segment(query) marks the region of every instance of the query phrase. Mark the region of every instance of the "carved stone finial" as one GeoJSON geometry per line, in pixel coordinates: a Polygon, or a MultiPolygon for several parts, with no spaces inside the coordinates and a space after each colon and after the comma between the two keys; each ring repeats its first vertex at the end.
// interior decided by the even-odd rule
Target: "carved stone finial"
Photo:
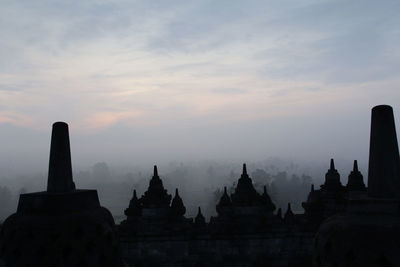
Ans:
{"type": "Polygon", "coordinates": [[[358,164],[357,160],[354,160],[353,169],[354,172],[358,172],[359,171],[358,168],[358,164]]]}
{"type": "Polygon", "coordinates": [[[195,220],[195,225],[199,226],[203,226],[207,223],[205,223],[205,218],[202,213],[201,210],[200,206],[199,208],[198,206],[198,214],[196,216],[194,222],[195,220]]]}
{"type": "Polygon", "coordinates": [[[154,176],[158,176],[158,170],[156,165],[154,165],[153,177],[154,176]]]}

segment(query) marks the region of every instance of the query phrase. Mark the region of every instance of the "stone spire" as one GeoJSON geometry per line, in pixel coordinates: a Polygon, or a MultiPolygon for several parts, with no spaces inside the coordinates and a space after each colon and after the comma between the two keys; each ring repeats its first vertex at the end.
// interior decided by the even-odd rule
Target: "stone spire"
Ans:
{"type": "Polygon", "coordinates": [[[158,177],[158,170],[156,165],[154,165],[153,172],[153,177],[158,177]]]}
{"type": "Polygon", "coordinates": [[[308,193],[307,201],[303,202],[302,203],[302,207],[303,207],[308,218],[317,219],[315,218],[319,219],[322,215],[323,205],[323,201],[321,198],[321,191],[319,190],[315,190],[314,185],[315,184],[311,184],[311,190],[309,194],[308,193]]]}
{"type": "Polygon", "coordinates": [[[326,174],[325,177],[325,183],[323,186],[323,188],[329,191],[334,191],[342,188],[342,185],[340,181],[340,176],[338,172],[335,168],[334,159],[331,159],[330,164],[330,168],[326,174]]]}
{"type": "Polygon", "coordinates": [[[131,200],[130,201],[129,207],[124,211],[125,215],[129,217],[132,216],[140,216],[142,212],[142,208],[139,200],[137,197],[136,190],[133,191],[133,196],[131,200]]]}
{"type": "Polygon", "coordinates": [[[245,162],[243,165],[242,175],[247,175],[247,168],[245,162]]]}
{"type": "Polygon", "coordinates": [[[361,173],[358,169],[358,165],[357,160],[354,160],[353,170],[351,172],[348,177],[348,182],[346,186],[349,191],[365,191],[365,185],[363,181],[363,177],[361,173]]]}
{"type": "Polygon", "coordinates": [[[220,199],[219,204],[218,202],[217,206],[230,206],[232,204],[231,201],[231,200],[227,192],[227,188],[225,186],[224,188],[224,192],[220,199]]]}
{"type": "Polygon", "coordinates": [[[287,210],[284,216],[284,220],[287,222],[294,222],[295,216],[291,209],[291,205],[292,204],[288,203],[287,210]]]}
{"type": "Polygon", "coordinates": [[[357,160],[354,160],[353,167],[353,171],[355,172],[359,172],[358,168],[358,164],[357,160]]]}
{"type": "Polygon", "coordinates": [[[216,211],[217,209],[218,214],[222,215],[225,214],[230,214],[232,206],[232,202],[227,192],[227,188],[225,186],[224,188],[224,192],[216,206],[216,211]]]}
{"type": "Polygon", "coordinates": [[[267,189],[265,185],[264,184],[263,193],[261,196],[261,200],[265,206],[266,210],[269,211],[273,212],[276,208],[267,192],[267,189]]]}
{"type": "Polygon", "coordinates": [[[202,208],[198,207],[198,213],[195,218],[194,223],[195,221],[195,225],[199,226],[203,226],[207,223],[205,223],[205,218],[202,214],[201,209],[202,208]]]}
{"type": "Polygon", "coordinates": [[[26,193],[20,194],[17,211],[5,220],[1,227],[0,245],[2,249],[0,255],[2,266],[75,266],[80,265],[89,266],[122,266],[121,255],[119,248],[119,243],[114,220],[110,212],[105,208],[100,206],[97,190],[80,189],[76,191],[72,177],[71,158],[68,125],[63,122],[55,122],[52,127],[47,188],[45,192],[26,193]],[[90,251],[87,246],[92,243],[90,251]]]}
{"type": "Polygon", "coordinates": [[[231,197],[232,199],[232,203],[235,205],[240,205],[238,206],[247,205],[260,204],[260,197],[258,193],[256,191],[253,185],[251,178],[248,176],[247,171],[246,164],[243,164],[243,171],[241,177],[239,178],[237,186],[234,193],[233,193],[231,197]]]}
{"type": "Polygon", "coordinates": [[[171,206],[171,215],[179,217],[184,215],[186,211],[186,209],[180,196],[179,195],[178,190],[176,187],[175,195],[172,201],[171,206]]]}
{"type": "Polygon", "coordinates": [[[49,166],[47,189],[47,192],[56,193],[62,193],[69,192],[75,190],[75,185],[73,181],[72,173],[71,158],[69,136],[68,125],[64,122],[55,122],[52,127],[52,132],[50,153],[49,166]]]}
{"type": "Polygon", "coordinates": [[[369,155],[368,186],[368,196],[375,198],[400,198],[400,163],[398,145],[392,106],[380,105],[380,106],[376,106],[372,109],[371,120],[370,150],[369,155]]]}
{"type": "Polygon", "coordinates": [[[154,172],[153,176],[150,181],[148,189],[144,194],[141,199],[141,201],[143,205],[143,207],[168,207],[170,203],[171,199],[171,195],[170,195],[166,192],[168,191],[164,189],[162,181],[158,175],[157,166],[154,166],[154,172]]]}

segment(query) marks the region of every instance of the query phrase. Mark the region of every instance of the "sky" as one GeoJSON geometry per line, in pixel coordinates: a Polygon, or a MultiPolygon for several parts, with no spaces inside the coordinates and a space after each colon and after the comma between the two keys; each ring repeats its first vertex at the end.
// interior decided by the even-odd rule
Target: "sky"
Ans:
{"type": "Polygon", "coordinates": [[[205,159],[249,161],[275,157],[327,162],[333,157],[349,161],[357,158],[365,163],[368,157],[370,114],[371,107],[380,104],[392,105],[399,126],[400,80],[400,2],[396,0],[321,0],[239,1],[233,0],[195,1],[191,0],[151,1],[118,0],[114,1],[14,1],[0,0],[0,167],[15,169],[30,167],[47,168],[51,126],[54,121],[66,121],[70,127],[72,157],[75,165],[104,161],[119,164],[153,163],[171,160],[201,160],[205,159]]]}

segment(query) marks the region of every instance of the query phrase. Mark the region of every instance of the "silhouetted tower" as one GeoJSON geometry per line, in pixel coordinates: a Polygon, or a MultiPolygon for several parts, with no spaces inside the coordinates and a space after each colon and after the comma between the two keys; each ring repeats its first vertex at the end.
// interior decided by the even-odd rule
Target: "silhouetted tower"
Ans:
{"type": "Polygon", "coordinates": [[[328,171],[325,176],[325,184],[321,187],[324,187],[322,188],[328,191],[334,191],[341,190],[343,187],[340,181],[340,175],[336,169],[335,168],[334,159],[331,159],[330,163],[330,167],[328,171]]]}
{"type": "Polygon", "coordinates": [[[232,204],[231,199],[228,194],[227,192],[227,188],[225,186],[224,188],[224,192],[219,201],[217,205],[216,204],[216,209],[219,214],[224,215],[222,214],[227,214],[231,212],[231,208],[232,204]]]}
{"type": "Polygon", "coordinates": [[[334,159],[330,159],[330,167],[327,172],[325,176],[325,182],[319,190],[315,190],[313,185],[311,186],[311,190],[308,196],[307,201],[302,203],[302,205],[305,210],[305,214],[309,221],[315,225],[322,221],[323,219],[344,211],[346,207],[346,188],[341,184],[340,179],[340,175],[335,167],[334,159]]]}
{"type": "Polygon", "coordinates": [[[266,211],[273,212],[276,208],[276,207],[272,201],[269,195],[268,195],[266,186],[264,184],[263,190],[263,194],[261,196],[261,200],[265,207],[266,211]]]}
{"type": "Polygon", "coordinates": [[[239,178],[237,186],[234,193],[231,196],[232,201],[233,205],[245,206],[249,205],[253,205],[261,202],[260,199],[259,195],[256,191],[254,187],[251,179],[247,173],[247,169],[246,164],[243,164],[243,169],[241,177],[239,178]]]}
{"type": "Polygon", "coordinates": [[[47,192],[69,192],[75,190],[75,185],[73,181],[72,174],[71,158],[69,136],[68,125],[63,122],[55,122],[52,127],[52,132],[50,153],[49,166],[47,189],[47,192]]]}
{"type": "Polygon", "coordinates": [[[145,208],[165,207],[169,207],[171,199],[171,195],[167,193],[167,191],[164,187],[162,181],[159,176],[158,173],[157,166],[154,166],[154,171],[153,176],[150,181],[148,189],[141,198],[141,202],[145,208]]]}
{"type": "MultiPolygon", "coordinates": [[[[320,227],[315,238],[314,266],[361,266],[365,267],[382,266],[400,266],[400,247],[393,240],[400,240],[399,181],[399,153],[394,122],[393,111],[390,106],[383,105],[372,108],[368,182],[368,194],[358,194],[353,198],[349,198],[346,212],[341,213],[326,220],[320,227]]],[[[356,163],[348,184],[357,184],[359,188],[363,177],[358,172],[358,167],[356,163]]]]}
{"type": "Polygon", "coordinates": [[[128,217],[128,221],[129,220],[142,215],[142,207],[140,202],[137,196],[136,190],[134,190],[132,199],[130,201],[129,206],[126,210],[125,208],[124,214],[128,217]]]}
{"type": "Polygon", "coordinates": [[[183,217],[186,211],[186,209],[180,196],[179,195],[178,190],[176,187],[175,195],[171,203],[171,207],[170,211],[172,216],[175,217],[183,217]]]}
{"type": "Polygon", "coordinates": [[[322,221],[323,217],[323,209],[324,203],[321,195],[321,190],[315,190],[314,188],[314,184],[312,184],[311,187],[310,193],[308,194],[307,201],[302,203],[302,207],[304,208],[307,219],[311,222],[315,224],[319,224],[322,221]]]}
{"type": "Polygon", "coordinates": [[[218,213],[218,217],[211,217],[209,226],[212,231],[218,233],[226,232],[245,233],[250,233],[261,232],[265,230],[266,225],[271,224],[277,220],[273,213],[275,206],[270,199],[265,186],[262,196],[254,188],[252,181],[247,172],[246,164],[243,164],[243,170],[234,192],[229,196],[225,186],[224,191],[216,208],[218,213]]]}
{"type": "Polygon", "coordinates": [[[196,216],[194,221],[195,225],[199,227],[200,226],[202,227],[206,225],[205,218],[202,213],[200,207],[198,207],[198,212],[196,216]]]}
{"type": "Polygon", "coordinates": [[[294,223],[295,221],[295,216],[292,210],[291,209],[291,205],[292,204],[288,203],[287,210],[284,216],[284,221],[287,223],[294,223]]]}
{"type": "Polygon", "coordinates": [[[6,219],[3,225],[0,241],[1,252],[0,258],[4,260],[7,266],[121,266],[118,238],[115,231],[114,219],[108,210],[100,206],[97,190],[76,190],[72,177],[71,156],[69,144],[68,125],[63,122],[55,122],[53,126],[50,154],[48,183],[47,191],[20,195],[17,211],[6,219]]]}
{"type": "Polygon", "coordinates": [[[368,196],[376,198],[399,198],[400,194],[400,163],[398,145],[392,106],[384,105],[373,107],[371,118],[370,152],[369,157],[368,184],[368,196]]]}
{"type": "Polygon", "coordinates": [[[350,191],[364,191],[366,190],[365,185],[363,181],[363,177],[361,173],[358,169],[358,164],[356,159],[354,162],[353,169],[349,175],[348,178],[348,182],[346,186],[346,188],[350,191]]]}
{"type": "Polygon", "coordinates": [[[127,215],[127,219],[121,222],[119,229],[121,238],[137,236],[135,237],[163,236],[162,235],[182,234],[186,233],[188,229],[192,227],[193,220],[184,217],[186,210],[181,197],[179,195],[178,189],[176,189],[174,198],[171,203],[171,196],[164,187],[161,179],[158,174],[157,166],[154,166],[154,171],[147,190],[140,199],[137,199],[135,191],[130,204],[125,213],[127,215]]]}

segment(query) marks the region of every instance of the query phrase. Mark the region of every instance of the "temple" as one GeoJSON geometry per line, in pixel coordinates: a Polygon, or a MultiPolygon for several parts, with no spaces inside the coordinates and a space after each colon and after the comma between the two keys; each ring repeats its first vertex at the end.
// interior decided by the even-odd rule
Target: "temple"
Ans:
{"type": "Polygon", "coordinates": [[[358,164],[356,159],[354,162],[353,168],[348,177],[348,181],[346,186],[343,186],[340,180],[340,175],[335,168],[334,159],[331,159],[329,168],[325,176],[325,183],[317,190],[314,189],[314,185],[311,186],[311,190],[308,196],[307,201],[302,203],[302,205],[305,211],[305,215],[308,221],[318,225],[325,219],[334,215],[345,211],[347,207],[348,201],[351,197],[358,195],[365,195],[366,189],[361,172],[358,169],[358,164]]]}
{"type": "Polygon", "coordinates": [[[371,129],[368,180],[368,186],[367,191],[358,170],[357,162],[354,163],[354,168],[349,177],[348,189],[357,191],[362,194],[349,195],[347,209],[342,213],[332,217],[322,223],[316,235],[313,262],[315,267],[324,266],[369,266],[389,267],[400,266],[400,248],[392,241],[400,239],[400,201],[399,197],[400,165],[399,153],[392,107],[385,105],[373,107],[371,117],[371,129]]]}
{"type": "Polygon", "coordinates": [[[183,201],[179,195],[178,189],[175,190],[175,195],[171,202],[172,196],[167,192],[159,175],[157,166],[154,166],[154,170],[153,175],[149,182],[149,186],[147,190],[139,200],[136,194],[136,190],[134,190],[132,199],[130,201],[129,207],[125,210],[126,220],[122,221],[120,227],[119,226],[121,238],[128,238],[133,236],[150,235],[154,234],[159,235],[168,235],[181,233],[185,233],[193,220],[184,217],[186,210],[183,201]]]}
{"type": "Polygon", "coordinates": [[[188,218],[184,216],[186,210],[177,188],[174,197],[170,203],[171,196],[164,189],[156,167],[148,189],[139,200],[135,191],[128,208],[124,211],[128,218],[120,224],[119,229],[122,257],[129,266],[217,266],[223,264],[234,266],[262,265],[267,263],[271,266],[288,266],[283,263],[299,267],[311,262],[313,236],[315,235],[315,229],[306,229],[307,224],[302,221],[303,215],[293,214],[289,203],[283,219],[280,212],[274,213],[276,208],[269,195],[265,185],[262,193],[256,192],[251,178],[247,172],[247,166],[243,163],[243,171],[232,194],[228,194],[226,186],[216,206],[217,216],[212,217],[207,224],[199,206],[196,218],[188,218]],[[143,215],[145,207],[152,210],[147,212],[148,216],[143,215]],[[276,241],[281,245],[282,249],[276,249],[276,241]]]}
{"type": "Polygon", "coordinates": [[[366,190],[365,183],[364,185],[363,177],[361,173],[358,169],[358,164],[356,159],[354,162],[353,169],[349,175],[348,178],[348,182],[346,186],[347,191],[350,192],[365,192],[366,190]]]}
{"type": "Polygon", "coordinates": [[[393,111],[390,106],[383,105],[372,108],[369,163],[367,188],[356,159],[344,185],[332,158],[323,183],[318,189],[312,184],[306,201],[302,203],[305,213],[294,213],[291,203],[287,203],[287,208],[277,210],[265,185],[259,193],[254,186],[245,163],[234,190],[228,191],[226,186],[215,206],[216,216],[212,216],[208,223],[199,206],[195,218],[187,218],[184,202],[177,187],[173,197],[164,187],[156,165],[146,190],[140,198],[135,189],[125,211],[126,219],[116,226],[109,211],[100,205],[96,190],[77,190],[73,182],[68,127],[66,123],[58,122],[53,125],[47,191],[20,195],[17,211],[4,222],[0,234],[0,266],[84,266],[237,266],[306,267],[344,266],[387,267],[400,266],[400,250],[396,242],[400,237],[400,160],[393,111]]]}
{"type": "Polygon", "coordinates": [[[122,261],[120,256],[118,236],[117,236],[113,217],[108,210],[100,206],[97,191],[76,189],[73,181],[69,140],[68,125],[63,122],[57,122],[53,124],[50,154],[47,191],[20,195],[17,211],[6,219],[2,227],[0,237],[0,258],[6,266],[122,266],[122,261]]]}
{"type": "Polygon", "coordinates": [[[225,232],[229,233],[240,232],[254,232],[263,231],[266,225],[276,222],[277,218],[273,214],[275,207],[266,191],[266,187],[265,186],[263,194],[259,194],[255,189],[253,185],[252,180],[247,173],[247,169],[246,164],[243,164],[243,170],[234,192],[229,196],[225,187],[219,202],[216,207],[216,210],[218,214],[216,217],[211,217],[209,226],[212,232],[225,232]]]}

